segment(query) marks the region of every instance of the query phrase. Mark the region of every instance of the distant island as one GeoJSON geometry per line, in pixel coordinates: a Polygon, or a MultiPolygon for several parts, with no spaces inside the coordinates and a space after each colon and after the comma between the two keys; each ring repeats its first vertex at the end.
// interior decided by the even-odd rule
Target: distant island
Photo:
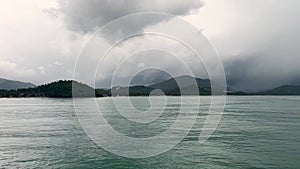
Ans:
{"type": "MultiPolygon", "coordinates": [[[[193,95],[211,95],[211,82],[207,79],[202,79],[189,76],[178,76],[180,77],[173,78],[154,84],[147,86],[140,85],[134,86],[117,86],[110,89],[95,89],[83,83],[71,80],[61,80],[53,82],[39,86],[35,86],[34,84],[15,81],[10,81],[3,87],[0,82],[0,97],[12,98],[17,97],[40,97],[61,98],[84,97],[98,97],[121,96],[140,96],[159,95],[163,93],[152,92],[158,89],[168,96],[193,95]],[[8,86],[9,82],[13,86],[12,88],[8,86]],[[180,88],[177,83],[177,82],[180,82],[180,88]],[[17,86],[20,86],[20,89],[16,89],[17,86]],[[192,85],[192,82],[196,82],[196,84],[192,85]],[[14,85],[14,82],[16,82],[17,85],[14,85]]],[[[300,95],[300,86],[294,85],[286,85],[261,92],[249,93],[241,91],[237,91],[230,89],[226,91],[215,89],[217,92],[217,94],[238,95],[300,95]]],[[[0,80],[5,81],[5,78],[0,80]]]]}

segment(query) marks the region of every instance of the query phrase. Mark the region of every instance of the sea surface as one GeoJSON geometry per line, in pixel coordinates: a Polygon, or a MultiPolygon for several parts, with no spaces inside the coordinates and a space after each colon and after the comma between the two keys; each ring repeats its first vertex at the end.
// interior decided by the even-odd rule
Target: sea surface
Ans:
{"type": "MultiPolygon", "coordinates": [[[[108,123],[118,132],[131,137],[142,138],[154,136],[166,130],[176,121],[179,111],[197,113],[197,119],[192,128],[182,141],[169,151],[152,157],[136,159],[128,158],[117,155],[96,144],[82,129],[75,111],[86,112],[90,111],[88,103],[96,100],[83,99],[79,101],[83,106],[78,109],[74,108],[72,99],[22,98],[0,99],[0,168],[107,168],[111,169],[118,168],[170,168],[174,169],[197,168],[300,168],[300,97],[288,96],[228,96],[221,121],[212,136],[205,143],[200,144],[198,140],[204,122],[208,114],[208,104],[210,100],[209,96],[201,97],[203,104],[199,107],[195,106],[199,97],[188,97],[186,101],[182,102],[180,97],[169,97],[162,114],[148,125],[141,123],[135,123],[131,113],[131,120],[122,117],[114,105],[111,98],[97,98],[96,101],[108,123]]],[[[152,112],[156,113],[162,105],[150,103],[148,97],[131,97],[131,102],[136,110],[145,111],[152,107],[152,112]]],[[[129,99],[120,97],[118,100],[124,113],[130,113],[132,109],[123,99],[129,99]]],[[[106,131],[99,131],[99,137],[106,131]]],[[[162,149],[167,145],[161,144],[162,149]]]]}

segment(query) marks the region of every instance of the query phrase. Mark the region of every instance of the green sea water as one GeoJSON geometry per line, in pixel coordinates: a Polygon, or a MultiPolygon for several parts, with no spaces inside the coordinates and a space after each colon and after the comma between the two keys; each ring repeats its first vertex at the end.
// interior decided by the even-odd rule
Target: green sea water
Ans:
{"type": "MultiPolygon", "coordinates": [[[[203,104],[200,110],[194,110],[199,114],[194,126],[183,140],[171,150],[153,157],[142,159],[132,159],[118,156],[105,150],[93,142],[86,134],[80,125],[75,112],[72,99],[21,98],[17,99],[0,99],[0,168],[107,168],[111,169],[118,168],[170,168],[174,169],[195,168],[300,168],[300,97],[292,96],[228,96],[223,116],[218,127],[212,136],[203,144],[199,144],[198,139],[206,114],[207,105],[203,104]]],[[[103,113],[108,122],[119,132],[132,137],[150,137],[167,129],[176,119],[178,108],[183,105],[183,111],[191,111],[191,105],[197,96],[189,98],[189,102],[179,104],[180,97],[169,97],[166,113],[162,114],[152,125],[141,125],[135,124],[121,117],[110,104],[112,98],[98,98],[96,102],[104,108],[103,113]]],[[[147,97],[131,98],[136,110],[147,110],[150,105],[147,97]]],[[[209,97],[202,97],[205,103],[209,101],[209,97]]],[[[83,98],[82,103],[90,101],[83,98]]],[[[127,109],[126,104],[122,108],[127,109]]]]}

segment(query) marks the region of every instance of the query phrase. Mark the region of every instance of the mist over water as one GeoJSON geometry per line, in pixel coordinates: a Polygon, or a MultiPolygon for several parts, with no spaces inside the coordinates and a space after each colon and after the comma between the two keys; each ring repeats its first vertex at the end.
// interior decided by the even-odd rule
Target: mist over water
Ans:
{"type": "MultiPolygon", "coordinates": [[[[97,146],[85,133],[79,123],[71,99],[48,99],[44,98],[24,99],[0,99],[0,168],[32,168],[44,166],[48,168],[298,168],[300,164],[299,160],[300,152],[300,138],[299,134],[300,126],[300,97],[280,96],[239,97],[233,96],[228,97],[223,117],[218,128],[210,139],[203,144],[199,145],[198,138],[206,116],[207,104],[211,98],[207,97],[201,97],[202,103],[195,125],[186,137],[172,150],[154,157],[143,159],[128,159],[110,153],[97,146]]],[[[173,111],[166,111],[151,125],[138,125],[127,121],[119,115],[109,103],[111,98],[100,98],[96,100],[99,105],[105,103],[103,114],[110,124],[121,133],[134,137],[149,137],[167,129],[176,118],[179,97],[169,97],[168,106],[173,111]]],[[[139,110],[147,110],[149,106],[148,97],[137,97],[132,99],[133,106],[139,110]]],[[[189,97],[189,102],[182,105],[187,111],[193,111],[184,106],[193,104],[193,98],[198,96],[189,97]]]]}

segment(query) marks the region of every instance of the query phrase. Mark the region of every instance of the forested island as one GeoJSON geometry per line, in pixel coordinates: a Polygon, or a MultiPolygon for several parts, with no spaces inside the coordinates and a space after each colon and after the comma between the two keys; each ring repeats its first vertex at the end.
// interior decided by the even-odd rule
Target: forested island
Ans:
{"type": "MultiPolygon", "coordinates": [[[[209,80],[205,79],[196,78],[189,76],[180,76],[182,77],[172,78],[152,85],[146,86],[141,85],[133,86],[117,86],[110,89],[95,89],[83,83],[72,80],[61,80],[53,82],[39,86],[20,89],[13,89],[9,90],[1,89],[0,92],[0,97],[12,98],[17,97],[40,97],[61,98],[84,97],[98,97],[121,96],[140,96],[159,95],[163,94],[169,96],[192,95],[211,95],[211,84],[209,80]],[[185,85],[178,86],[178,81],[183,83],[185,85]],[[191,86],[191,81],[192,80],[197,83],[191,86]],[[162,92],[152,92],[157,89],[162,92]]],[[[300,95],[300,86],[294,85],[285,85],[280,87],[260,92],[250,93],[239,91],[230,90],[224,91],[216,89],[217,94],[238,95],[300,95]]]]}

